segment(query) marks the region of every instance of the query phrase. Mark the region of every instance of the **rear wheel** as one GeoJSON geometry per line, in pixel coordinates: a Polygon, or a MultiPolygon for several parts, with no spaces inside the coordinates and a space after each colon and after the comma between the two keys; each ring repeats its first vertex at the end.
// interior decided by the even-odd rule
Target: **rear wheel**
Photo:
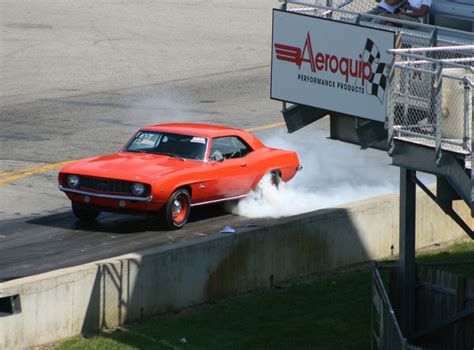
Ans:
{"type": "Polygon", "coordinates": [[[172,230],[175,229],[179,229],[183,227],[189,219],[191,204],[190,196],[188,190],[182,188],[175,190],[168,200],[166,204],[162,209],[161,216],[162,222],[165,227],[172,230]]]}
{"type": "Polygon", "coordinates": [[[256,187],[256,191],[261,193],[268,183],[269,184],[277,189],[278,189],[281,181],[280,173],[276,170],[269,173],[265,174],[259,182],[256,187]]]}
{"type": "Polygon", "coordinates": [[[279,171],[274,171],[272,172],[271,173],[271,181],[270,179],[272,186],[273,186],[278,189],[280,185],[281,181],[281,177],[279,171]]]}
{"type": "Polygon", "coordinates": [[[264,194],[263,193],[265,189],[269,189],[269,185],[277,190],[278,190],[281,182],[281,179],[280,172],[277,170],[271,172],[264,175],[255,188],[253,196],[259,201],[263,201],[264,194]]]}
{"type": "Polygon", "coordinates": [[[72,209],[73,213],[78,220],[86,222],[91,222],[93,221],[99,216],[100,212],[99,210],[90,209],[86,207],[78,205],[77,203],[73,202],[72,203],[72,209]]]}

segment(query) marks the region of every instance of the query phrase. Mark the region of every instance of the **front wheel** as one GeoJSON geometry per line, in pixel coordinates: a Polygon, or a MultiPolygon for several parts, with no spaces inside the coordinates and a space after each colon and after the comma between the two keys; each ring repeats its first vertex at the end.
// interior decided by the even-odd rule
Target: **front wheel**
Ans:
{"type": "Polygon", "coordinates": [[[185,225],[189,218],[190,213],[191,203],[190,196],[188,190],[182,188],[175,190],[168,200],[166,204],[162,209],[161,216],[162,222],[165,228],[172,230],[181,228],[185,225]]]}
{"type": "Polygon", "coordinates": [[[73,202],[72,203],[72,209],[73,213],[78,220],[86,222],[91,222],[93,221],[99,216],[100,212],[99,210],[90,209],[86,207],[78,205],[77,203],[73,202]]]}

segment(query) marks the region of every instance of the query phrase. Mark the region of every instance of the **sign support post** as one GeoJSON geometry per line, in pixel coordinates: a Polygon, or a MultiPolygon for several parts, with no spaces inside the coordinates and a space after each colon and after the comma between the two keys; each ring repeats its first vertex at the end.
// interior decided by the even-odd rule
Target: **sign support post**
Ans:
{"type": "Polygon", "coordinates": [[[417,172],[401,167],[400,170],[400,222],[399,257],[400,273],[399,277],[400,297],[400,324],[403,335],[408,339],[415,329],[415,306],[416,301],[415,296],[416,274],[415,246],[416,238],[416,184],[414,180],[417,172]]]}

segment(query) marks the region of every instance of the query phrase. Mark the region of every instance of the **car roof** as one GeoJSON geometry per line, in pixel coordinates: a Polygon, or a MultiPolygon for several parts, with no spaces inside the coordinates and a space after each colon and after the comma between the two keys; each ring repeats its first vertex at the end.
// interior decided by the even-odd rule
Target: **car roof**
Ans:
{"type": "Polygon", "coordinates": [[[263,143],[251,134],[241,129],[234,128],[223,126],[210,124],[190,123],[164,123],[166,124],[161,124],[146,126],[140,130],[162,131],[165,132],[183,134],[192,136],[196,136],[212,138],[227,136],[239,136],[252,146],[256,148],[264,147],[263,143]]]}
{"type": "Polygon", "coordinates": [[[160,124],[147,126],[141,129],[148,130],[155,130],[180,133],[199,136],[206,136],[213,137],[225,135],[236,132],[242,132],[243,130],[222,126],[209,124],[189,123],[167,123],[165,124],[160,124]]]}

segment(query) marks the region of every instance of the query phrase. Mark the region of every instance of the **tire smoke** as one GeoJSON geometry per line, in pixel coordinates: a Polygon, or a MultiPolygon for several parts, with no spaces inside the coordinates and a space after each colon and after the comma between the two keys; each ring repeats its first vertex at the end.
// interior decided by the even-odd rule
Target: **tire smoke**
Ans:
{"type": "Polygon", "coordinates": [[[294,215],[312,211],[387,193],[398,191],[398,169],[394,167],[389,167],[390,159],[386,152],[374,150],[362,150],[357,146],[326,139],[327,131],[309,126],[290,135],[281,130],[274,136],[260,137],[266,146],[296,151],[304,168],[288,183],[281,183],[278,189],[274,187],[268,179],[262,181],[261,190],[255,191],[248,197],[242,200],[232,209],[232,213],[248,217],[270,217],[275,218],[294,215]]]}

